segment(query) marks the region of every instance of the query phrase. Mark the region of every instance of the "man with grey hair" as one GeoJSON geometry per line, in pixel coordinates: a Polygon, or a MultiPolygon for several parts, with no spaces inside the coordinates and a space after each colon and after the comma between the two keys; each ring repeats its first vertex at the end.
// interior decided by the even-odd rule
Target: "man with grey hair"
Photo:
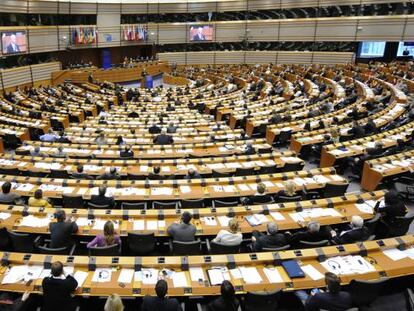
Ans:
{"type": "Polygon", "coordinates": [[[334,230],[330,231],[333,237],[333,241],[339,244],[354,243],[359,241],[363,241],[367,239],[369,235],[369,233],[366,227],[364,227],[364,223],[363,218],[357,215],[353,215],[351,220],[350,227],[346,230],[344,230],[337,234],[334,230]]]}
{"type": "Polygon", "coordinates": [[[260,251],[264,248],[273,248],[282,247],[288,244],[290,240],[290,236],[286,234],[280,233],[278,231],[278,227],[276,223],[272,222],[267,224],[267,234],[265,234],[255,230],[252,234],[252,251],[260,251]]]}
{"type": "Polygon", "coordinates": [[[332,236],[328,227],[322,227],[321,229],[320,223],[316,221],[310,221],[307,226],[307,230],[305,231],[306,230],[299,231],[293,234],[291,240],[291,244],[294,244],[300,242],[298,241],[311,242],[319,242],[325,240],[331,240],[332,236]]]}

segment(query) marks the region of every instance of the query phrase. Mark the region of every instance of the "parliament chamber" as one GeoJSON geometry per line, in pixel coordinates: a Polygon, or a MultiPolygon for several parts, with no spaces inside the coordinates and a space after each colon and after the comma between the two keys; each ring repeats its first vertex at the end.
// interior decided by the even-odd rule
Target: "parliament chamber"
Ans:
{"type": "Polygon", "coordinates": [[[0,310],[19,311],[147,310],[156,311],[379,310],[414,310],[414,96],[414,5],[413,1],[311,0],[177,0],[173,1],[149,0],[9,0],[0,2],[0,244],[0,310]]]}

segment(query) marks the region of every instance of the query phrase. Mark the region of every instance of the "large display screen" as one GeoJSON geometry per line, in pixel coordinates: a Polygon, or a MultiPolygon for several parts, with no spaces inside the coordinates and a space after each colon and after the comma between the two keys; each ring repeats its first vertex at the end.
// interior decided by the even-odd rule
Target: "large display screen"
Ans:
{"type": "Polygon", "coordinates": [[[147,41],[148,37],[148,25],[137,24],[135,25],[123,25],[122,28],[122,32],[123,36],[122,37],[124,41],[134,41],[143,42],[147,41]]]}
{"type": "Polygon", "coordinates": [[[12,54],[23,53],[27,52],[27,39],[26,32],[22,31],[18,31],[20,32],[3,32],[2,35],[2,48],[3,54],[12,54]]]}
{"type": "Polygon", "coordinates": [[[365,42],[361,42],[359,46],[358,55],[358,57],[363,58],[368,58],[383,57],[384,55],[386,43],[385,41],[380,42],[374,41],[367,41],[365,42]]]}
{"type": "Polygon", "coordinates": [[[213,39],[213,26],[211,25],[199,25],[195,26],[191,26],[189,35],[190,41],[212,41],[213,39]]]}
{"type": "Polygon", "coordinates": [[[398,47],[397,53],[397,57],[411,56],[412,58],[414,55],[414,42],[406,42],[400,41],[398,47]]]}
{"type": "Polygon", "coordinates": [[[80,27],[75,27],[71,28],[71,44],[74,45],[87,45],[96,44],[98,40],[96,27],[92,26],[78,26],[80,27]]]}

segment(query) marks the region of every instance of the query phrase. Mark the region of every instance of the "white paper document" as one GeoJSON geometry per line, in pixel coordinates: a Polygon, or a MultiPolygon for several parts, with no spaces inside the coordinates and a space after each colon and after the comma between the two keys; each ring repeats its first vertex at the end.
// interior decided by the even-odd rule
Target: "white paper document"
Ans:
{"type": "Polygon", "coordinates": [[[180,287],[189,287],[189,285],[187,281],[186,274],[185,272],[175,272],[172,277],[172,280],[175,288],[180,287]]]}
{"type": "Polygon", "coordinates": [[[273,268],[263,268],[263,271],[268,279],[270,283],[282,283],[284,282],[277,268],[275,267],[273,268]]]}
{"type": "Polygon", "coordinates": [[[89,274],[88,272],[82,271],[76,271],[74,275],[74,277],[76,280],[78,284],[78,287],[82,287],[89,274]]]}
{"type": "Polygon", "coordinates": [[[405,258],[409,256],[408,255],[405,251],[402,251],[396,248],[392,248],[394,249],[388,249],[383,251],[384,254],[388,257],[394,261],[397,261],[405,258]]]}
{"type": "Polygon", "coordinates": [[[97,268],[94,273],[93,277],[92,278],[92,282],[96,282],[100,283],[111,282],[112,270],[111,268],[97,268]]]}
{"type": "Polygon", "coordinates": [[[200,281],[204,282],[205,279],[204,274],[202,267],[190,267],[189,269],[191,280],[191,281],[195,282],[199,282],[200,281]]]}
{"type": "Polygon", "coordinates": [[[122,269],[119,275],[118,280],[119,283],[124,283],[128,284],[131,283],[134,275],[134,270],[132,269],[122,269]]]}
{"type": "Polygon", "coordinates": [[[324,275],[316,269],[316,268],[309,264],[310,265],[302,266],[301,268],[305,273],[307,275],[314,280],[319,280],[324,278],[324,275]]]}
{"type": "Polygon", "coordinates": [[[257,284],[262,282],[262,279],[256,267],[242,267],[238,268],[240,269],[244,282],[248,284],[257,284]]]}

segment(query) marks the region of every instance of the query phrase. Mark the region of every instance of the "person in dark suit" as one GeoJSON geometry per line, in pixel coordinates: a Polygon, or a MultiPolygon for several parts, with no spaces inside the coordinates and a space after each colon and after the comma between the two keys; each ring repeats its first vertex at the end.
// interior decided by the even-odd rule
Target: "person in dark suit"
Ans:
{"type": "Polygon", "coordinates": [[[365,240],[368,236],[368,230],[364,226],[364,221],[361,216],[353,215],[351,221],[350,226],[345,230],[339,233],[333,230],[331,232],[333,239],[332,239],[335,243],[340,244],[354,243],[356,242],[365,240]]]}
{"type": "Polygon", "coordinates": [[[170,104],[172,103],[168,103],[166,109],[166,111],[171,112],[171,111],[175,111],[175,107],[170,104]]]}
{"type": "Polygon", "coordinates": [[[70,236],[78,231],[78,227],[76,223],[69,218],[66,218],[66,214],[64,210],[59,210],[55,213],[55,217],[58,222],[52,222],[49,224],[49,228],[51,239],[50,244],[50,248],[54,248],[67,247],[72,246],[73,242],[70,236]]]}
{"type": "Polygon", "coordinates": [[[148,179],[153,180],[160,180],[165,179],[163,178],[165,177],[160,174],[161,170],[160,166],[154,166],[153,171],[154,172],[150,173],[149,172],[148,179]]]}
{"type": "Polygon", "coordinates": [[[94,178],[86,173],[84,173],[84,169],[82,165],[78,165],[75,172],[71,174],[71,177],[75,179],[86,179],[90,180],[94,178]]]}
{"type": "Polygon", "coordinates": [[[240,304],[238,300],[235,295],[235,291],[234,287],[230,281],[226,280],[222,282],[221,287],[221,296],[218,298],[214,300],[207,305],[207,311],[237,311],[239,308],[240,304]]]}
{"type": "Polygon", "coordinates": [[[201,176],[198,172],[191,168],[190,168],[184,178],[188,180],[191,179],[197,179],[201,178],[201,176]]]}
{"type": "Polygon", "coordinates": [[[128,116],[128,117],[133,118],[138,118],[139,116],[139,114],[135,111],[133,111],[129,113],[128,116]]]}
{"type": "Polygon", "coordinates": [[[383,221],[387,224],[391,226],[395,221],[395,217],[402,217],[406,215],[407,209],[403,201],[398,197],[398,193],[392,189],[384,195],[384,206],[380,206],[381,201],[378,201],[375,207],[375,211],[381,213],[383,221]]]}
{"type": "Polygon", "coordinates": [[[352,128],[349,131],[348,129],[348,134],[353,135],[353,139],[356,139],[364,137],[365,133],[364,128],[359,125],[358,122],[354,121],[353,124],[352,128]]]}
{"type": "Polygon", "coordinates": [[[64,276],[64,271],[62,262],[57,261],[52,263],[51,268],[51,276],[44,278],[42,282],[43,294],[43,306],[42,311],[54,311],[58,310],[65,311],[72,311],[76,309],[76,303],[72,295],[76,289],[78,285],[77,281],[73,276],[69,275],[64,276]]]}
{"type": "Polygon", "coordinates": [[[160,134],[153,139],[153,143],[157,144],[162,145],[172,144],[174,141],[172,136],[168,135],[167,135],[165,130],[163,130],[160,134]]]}
{"type": "Polygon", "coordinates": [[[161,279],[157,282],[155,287],[156,297],[148,296],[144,297],[141,310],[144,311],[181,311],[182,309],[177,299],[173,298],[167,298],[166,296],[168,292],[168,285],[166,281],[161,279]]]}
{"type": "Polygon", "coordinates": [[[205,35],[203,33],[203,27],[198,27],[197,30],[196,34],[192,37],[192,41],[205,41],[206,39],[205,35]]]}
{"type": "Polygon", "coordinates": [[[338,276],[328,271],[325,275],[325,280],[327,291],[325,292],[317,289],[312,290],[309,296],[304,290],[297,291],[296,294],[300,299],[304,305],[306,311],[332,310],[333,311],[344,311],[352,307],[352,300],[351,296],[348,292],[342,291],[340,287],[340,280],[338,276]]]}
{"type": "Polygon", "coordinates": [[[100,186],[98,190],[98,195],[92,195],[91,198],[90,203],[97,205],[106,205],[110,207],[108,208],[113,208],[115,204],[114,199],[112,196],[106,196],[107,188],[104,186],[100,186]]]}
{"type": "Polygon", "coordinates": [[[175,241],[180,241],[185,242],[194,241],[195,236],[196,232],[196,227],[192,224],[191,223],[192,215],[187,211],[185,211],[181,216],[181,220],[179,224],[175,222],[168,227],[167,232],[175,241]]]}
{"type": "Polygon", "coordinates": [[[247,155],[251,155],[256,154],[256,151],[252,144],[253,143],[248,142],[246,145],[246,147],[244,151],[244,154],[247,155]]]}
{"type": "Polygon", "coordinates": [[[278,227],[276,223],[272,222],[267,224],[267,234],[264,234],[256,230],[252,232],[252,251],[260,251],[264,248],[268,248],[283,247],[289,243],[289,237],[282,233],[278,233],[278,227]]]}
{"type": "Polygon", "coordinates": [[[266,190],[266,185],[263,183],[258,183],[256,193],[248,198],[243,200],[243,203],[247,205],[273,203],[274,201],[273,197],[267,194],[266,195],[267,188],[266,190]]]}
{"type": "Polygon", "coordinates": [[[134,152],[132,151],[131,146],[125,146],[123,150],[121,151],[120,152],[120,157],[123,158],[132,158],[134,156],[134,152]]]}
{"type": "Polygon", "coordinates": [[[172,133],[176,133],[178,128],[177,126],[176,126],[171,122],[167,128],[167,133],[172,134],[172,133]]]}
{"type": "Polygon", "coordinates": [[[157,134],[161,133],[161,128],[159,127],[155,124],[153,124],[149,129],[149,133],[152,134],[157,134]]]}
{"type": "Polygon", "coordinates": [[[290,241],[291,244],[295,244],[299,242],[300,241],[313,242],[317,242],[325,240],[331,240],[332,236],[330,231],[328,227],[323,227],[321,230],[320,223],[316,221],[310,221],[307,226],[307,230],[305,231],[300,231],[293,234],[290,241]]]}
{"type": "Polygon", "coordinates": [[[105,173],[97,177],[99,178],[96,179],[105,180],[116,180],[120,179],[120,177],[115,167],[111,167],[109,171],[110,172],[105,172],[105,173]]]}
{"type": "Polygon", "coordinates": [[[374,121],[370,118],[368,118],[368,120],[364,127],[365,134],[375,134],[379,131],[378,130],[374,121]]]}
{"type": "Polygon", "coordinates": [[[10,43],[6,46],[7,54],[14,53],[18,53],[20,52],[20,48],[16,41],[16,35],[12,34],[10,37],[10,43]]]}

